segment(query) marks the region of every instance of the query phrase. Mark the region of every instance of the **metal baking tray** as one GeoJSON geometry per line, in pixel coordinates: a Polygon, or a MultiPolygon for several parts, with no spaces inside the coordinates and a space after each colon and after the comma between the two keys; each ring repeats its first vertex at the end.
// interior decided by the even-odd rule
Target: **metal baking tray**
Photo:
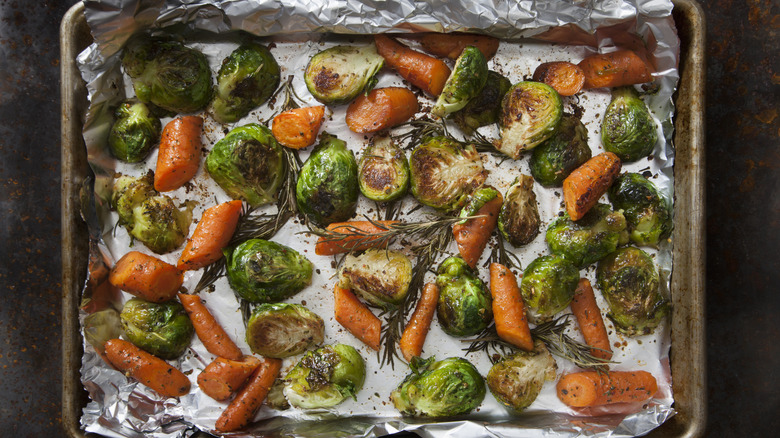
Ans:
{"type": "MultiPolygon", "coordinates": [[[[674,0],[673,16],[681,39],[680,83],[676,97],[674,145],[676,149],[675,164],[675,194],[674,265],[671,283],[673,305],[671,333],[671,364],[676,415],[648,435],[652,437],[695,437],[704,435],[706,423],[705,278],[705,201],[704,184],[705,154],[704,145],[705,27],[703,11],[695,0],[674,0]]],[[[87,228],[80,215],[80,190],[85,179],[90,174],[82,132],[83,119],[87,109],[87,90],[76,65],[76,56],[92,42],[82,3],[77,3],[64,15],[60,28],[61,62],[61,114],[62,148],[61,152],[62,292],[63,383],[62,420],[65,432],[71,437],[96,436],[82,431],[80,427],[81,411],[89,400],[80,380],[82,341],[78,319],[78,307],[87,272],[89,239],[87,228]]]]}

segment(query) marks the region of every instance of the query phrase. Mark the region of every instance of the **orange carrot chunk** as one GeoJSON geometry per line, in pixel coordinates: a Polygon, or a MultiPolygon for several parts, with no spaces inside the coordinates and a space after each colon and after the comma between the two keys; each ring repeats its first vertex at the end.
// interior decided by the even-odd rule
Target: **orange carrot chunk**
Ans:
{"type": "Polygon", "coordinates": [[[198,337],[209,352],[217,356],[237,361],[243,357],[243,353],[230,338],[203,303],[197,295],[183,294],[179,293],[178,297],[191,321],[198,337]]]}
{"type": "Polygon", "coordinates": [[[621,50],[606,54],[597,54],[586,57],[578,64],[585,76],[584,89],[607,87],[616,87],[644,83],[652,81],[651,71],[647,63],[638,55],[634,52],[629,50],[621,50]]]}
{"type": "Polygon", "coordinates": [[[538,66],[533,75],[533,81],[542,82],[552,87],[562,96],[571,96],[582,90],[585,82],[585,75],[581,68],[577,65],[569,62],[561,61],[544,63],[538,66]]]}
{"type": "Polygon", "coordinates": [[[490,289],[493,300],[492,306],[497,334],[503,340],[517,347],[527,351],[532,351],[534,347],[534,342],[531,335],[524,302],[514,274],[506,267],[497,263],[491,263],[489,267],[490,277],[490,289]]]}
{"type": "Polygon", "coordinates": [[[433,318],[435,313],[439,295],[439,290],[435,283],[427,283],[424,287],[415,309],[404,331],[400,340],[400,349],[405,360],[410,361],[415,356],[421,356],[423,346],[433,318]]]}
{"type": "Polygon", "coordinates": [[[412,117],[420,108],[416,97],[412,91],[401,87],[386,87],[372,90],[368,95],[362,94],[349,105],[346,115],[346,123],[352,132],[363,133],[371,133],[390,128],[404,122],[412,117]]]}
{"type": "Polygon", "coordinates": [[[584,371],[563,375],[556,386],[558,398],[567,405],[573,407],[586,407],[628,402],[642,402],[648,400],[654,396],[658,389],[656,380],[651,373],[643,371],[630,372],[626,371],[612,371],[607,373],[594,371],[584,371]]]}
{"type": "Polygon", "coordinates": [[[567,212],[572,220],[576,221],[583,217],[598,201],[616,179],[621,169],[621,161],[615,153],[605,152],[592,158],[573,171],[563,182],[563,193],[567,212]]]}
{"type": "Polygon", "coordinates": [[[398,221],[350,221],[346,222],[339,222],[333,223],[327,226],[327,230],[346,235],[336,241],[325,237],[320,237],[315,246],[315,254],[320,255],[332,255],[372,248],[385,248],[389,243],[388,239],[376,238],[371,238],[370,235],[377,234],[387,231],[387,228],[398,221]]]}
{"type": "Polygon", "coordinates": [[[446,57],[454,60],[458,58],[463,50],[467,46],[473,46],[480,50],[487,60],[491,59],[495,54],[499,46],[499,39],[490,36],[464,33],[453,33],[449,34],[439,33],[426,33],[419,39],[420,43],[424,50],[436,56],[446,57]]]}
{"type": "Polygon", "coordinates": [[[448,66],[441,60],[411,49],[382,34],[377,34],[374,38],[377,51],[385,60],[386,64],[398,72],[405,80],[433,96],[438,96],[442,92],[444,85],[449,77],[451,72],[448,66]]]}
{"type": "Polygon", "coordinates": [[[196,175],[199,166],[202,143],[201,137],[203,124],[203,119],[198,116],[183,116],[173,120],[164,127],[162,134],[158,152],[157,164],[154,177],[154,187],[157,191],[164,192],[175,190],[182,186],[196,175]]]}
{"type": "Polygon", "coordinates": [[[475,216],[485,216],[479,218],[471,219],[462,224],[458,223],[452,226],[454,239],[457,243],[460,255],[470,267],[475,268],[489,240],[491,235],[497,224],[499,212],[503,202],[503,198],[499,192],[496,198],[489,201],[478,210],[475,216]]]}
{"type": "Polygon", "coordinates": [[[242,207],[242,201],[234,200],[214,206],[206,210],[185,247],[177,263],[177,267],[181,270],[196,270],[212,264],[223,257],[222,251],[228,244],[237,226],[242,207]]]}
{"type": "Polygon", "coordinates": [[[334,311],[336,320],[351,333],[371,348],[378,351],[380,347],[380,342],[381,322],[349,289],[343,288],[337,284],[334,288],[334,311]]]}
{"type": "Polygon", "coordinates": [[[183,373],[166,362],[142,350],[131,343],[120,339],[112,339],[105,343],[105,355],[113,366],[160,394],[167,397],[179,397],[188,393],[191,385],[189,379],[183,373]]]}
{"type": "Polygon", "coordinates": [[[574,297],[570,305],[585,340],[589,346],[594,347],[591,351],[591,355],[607,360],[611,360],[612,353],[607,331],[600,310],[597,305],[592,287],[590,281],[585,278],[581,278],[576,288],[574,297]]]}
{"type": "Polygon", "coordinates": [[[282,362],[278,359],[264,358],[263,362],[253,372],[247,383],[230,403],[218,419],[215,426],[217,431],[228,432],[239,430],[250,423],[261,406],[280,371],[282,362]]]}
{"type": "Polygon", "coordinates": [[[322,105],[316,106],[297,108],[282,112],[273,119],[272,133],[278,142],[284,146],[294,149],[301,149],[312,145],[315,141],[323,121],[326,108],[322,105]]]}
{"type": "Polygon", "coordinates": [[[220,357],[217,358],[207,366],[198,376],[197,380],[199,388],[208,396],[218,401],[222,401],[227,399],[235,392],[241,388],[250,376],[260,365],[261,361],[253,356],[245,356],[238,360],[232,360],[220,357]]]}
{"type": "Polygon", "coordinates": [[[120,258],[110,272],[108,281],[113,285],[123,290],[150,302],[160,303],[172,300],[183,283],[183,274],[178,268],[152,256],[136,251],[131,251],[120,258]]]}

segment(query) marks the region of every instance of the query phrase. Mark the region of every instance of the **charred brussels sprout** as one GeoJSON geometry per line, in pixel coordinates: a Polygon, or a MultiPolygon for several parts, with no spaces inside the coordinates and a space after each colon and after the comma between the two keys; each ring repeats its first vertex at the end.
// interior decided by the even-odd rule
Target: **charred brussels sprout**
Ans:
{"type": "Polygon", "coordinates": [[[284,166],[283,151],[269,129],[262,125],[251,123],[234,129],[214,145],[206,160],[206,169],[214,180],[231,198],[244,200],[254,207],[273,202],[281,186],[286,170],[284,166]]]}
{"type": "Polygon", "coordinates": [[[592,157],[592,153],[588,145],[587,130],[578,117],[572,115],[564,114],[561,120],[559,127],[553,136],[534,149],[529,162],[531,174],[539,183],[546,187],[562,187],[563,180],[574,170],[592,157]]]}
{"type": "Polygon", "coordinates": [[[608,304],[610,310],[607,316],[614,322],[617,330],[629,336],[649,334],[661,323],[670,310],[669,302],[661,293],[659,287],[660,282],[658,272],[650,255],[640,249],[633,247],[628,247],[619,249],[601,260],[598,264],[596,275],[598,286],[608,304]]]}
{"type": "Polygon", "coordinates": [[[597,204],[587,212],[584,217],[577,221],[572,221],[568,214],[558,218],[548,227],[546,234],[546,240],[552,253],[561,256],[579,268],[583,268],[599,260],[614,251],[618,246],[628,243],[628,234],[626,230],[626,219],[620,211],[612,211],[608,204],[597,204]]]}
{"type": "Polygon", "coordinates": [[[270,51],[263,45],[253,42],[246,42],[233,51],[223,62],[218,72],[216,90],[211,110],[215,119],[222,123],[233,123],[245,116],[252,110],[268,100],[280,83],[280,68],[270,51]]]}
{"type": "Polygon", "coordinates": [[[358,198],[359,190],[357,178],[357,164],[353,153],[346,146],[345,142],[330,134],[323,133],[320,138],[320,142],[314,149],[302,168],[298,177],[296,192],[297,203],[300,211],[317,224],[324,225],[348,219],[354,214],[358,198]]]}
{"type": "Polygon", "coordinates": [[[605,113],[601,129],[602,142],[606,151],[614,153],[624,162],[632,162],[648,155],[653,151],[657,138],[656,126],[645,103],[640,99],[633,87],[623,87],[612,90],[612,99],[605,113]]]}
{"type": "Polygon", "coordinates": [[[444,331],[451,336],[467,336],[477,334],[489,325],[493,318],[491,295],[484,284],[461,257],[449,257],[442,262],[437,271],[436,283],[440,290],[437,311],[438,320],[444,331]]]}
{"type": "Polygon", "coordinates": [[[504,357],[492,366],[486,377],[488,387],[497,400],[515,412],[520,412],[532,404],[541,391],[545,381],[554,381],[556,377],[557,365],[554,359],[542,341],[536,340],[532,351],[519,351],[504,357]]]}
{"type": "Polygon", "coordinates": [[[526,175],[521,175],[518,179],[508,190],[499,214],[498,227],[503,238],[516,247],[528,244],[536,237],[540,229],[540,218],[535,194],[533,190],[533,178],[526,175]]]}
{"type": "Polygon", "coordinates": [[[563,258],[556,256],[542,256],[532,261],[524,270],[520,288],[524,300],[530,309],[530,319],[537,323],[548,321],[556,314],[564,309],[572,300],[579,278],[579,272],[575,266],[563,258]]]}
{"type": "Polygon", "coordinates": [[[672,212],[670,203],[660,193],[654,184],[640,174],[632,173],[626,173],[619,176],[608,192],[609,199],[615,209],[622,210],[627,222],[630,240],[639,246],[650,246],[657,247],[661,240],[666,238],[670,235],[672,228],[672,212]]]}
{"type": "Polygon", "coordinates": [[[226,258],[226,271],[230,286],[242,299],[255,303],[279,302],[299,292],[311,283],[313,266],[309,260],[295,250],[271,241],[256,239],[251,239],[234,247],[230,247],[224,250],[226,258]]]}
{"type": "Polygon", "coordinates": [[[325,408],[337,405],[349,397],[355,398],[356,393],[361,389],[365,379],[365,364],[361,356],[353,347],[342,344],[337,344],[332,346],[325,346],[314,351],[307,352],[303,357],[285,377],[285,383],[284,395],[292,406],[305,409],[325,408]]]}
{"type": "Polygon", "coordinates": [[[557,128],[562,116],[562,102],[558,93],[551,87],[543,83],[526,81],[513,85],[503,98],[501,112],[499,120],[501,136],[501,142],[497,147],[501,152],[514,159],[518,159],[523,152],[534,148],[552,136],[557,128]]]}
{"type": "Polygon", "coordinates": [[[487,81],[488,73],[487,60],[479,49],[473,46],[466,46],[457,59],[453,69],[443,88],[442,92],[439,96],[435,105],[431,110],[431,114],[440,117],[444,117],[465,107],[467,103],[479,94],[487,81]]]}
{"type": "Polygon", "coordinates": [[[452,211],[461,208],[465,202],[468,195],[483,184],[487,177],[487,172],[483,166],[482,158],[473,145],[464,146],[454,140],[444,137],[434,137],[417,146],[412,152],[410,160],[411,184],[411,191],[413,195],[420,203],[445,211],[452,211]]]}
{"type": "Polygon", "coordinates": [[[407,295],[412,275],[412,264],[407,256],[398,251],[379,249],[370,249],[361,255],[357,256],[350,254],[346,256],[339,273],[339,280],[342,287],[351,289],[367,301],[375,305],[383,307],[393,306],[401,304],[407,295]]]}
{"type": "Polygon", "coordinates": [[[128,340],[140,348],[154,355],[164,359],[174,359],[180,356],[190,344],[194,331],[192,324],[182,305],[176,301],[171,301],[164,303],[153,303],[134,298],[126,302],[120,316],[121,321],[125,336],[128,340]]]}
{"type": "Polygon", "coordinates": [[[109,133],[108,144],[113,155],[120,160],[132,163],[140,162],[146,158],[155,144],[159,142],[162,128],[160,120],[152,114],[146,104],[139,102],[123,102],[116,110],[114,114],[116,119],[109,133]]]}
{"type": "MultiPolygon", "coordinates": [[[[469,195],[465,204],[461,210],[458,216],[464,218],[477,215],[480,209],[487,203],[500,196],[498,190],[491,186],[484,186],[477,189],[469,195]]],[[[465,220],[458,223],[466,223],[465,220]]]]}
{"type": "Polygon", "coordinates": [[[336,105],[350,102],[365,90],[370,91],[376,81],[375,76],[384,64],[384,58],[377,53],[376,48],[373,44],[365,47],[343,46],[336,46],[322,51],[313,56],[306,68],[304,78],[306,85],[310,92],[318,101],[330,105],[336,105]]]}
{"type": "Polygon", "coordinates": [[[390,395],[396,409],[405,415],[419,417],[445,417],[461,415],[470,412],[482,403],[486,392],[484,380],[475,367],[465,359],[459,358],[449,358],[436,362],[434,357],[425,360],[415,356],[411,362],[412,372],[404,380],[390,395]]]}
{"type": "Polygon", "coordinates": [[[453,119],[460,128],[467,135],[472,135],[477,128],[488,125],[498,122],[502,99],[511,86],[511,82],[507,78],[496,72],[492,71],[488,71],[487,81],[479,94],[468,102],[464,108],[452,114],[453,119]]]}
{"type": "Polygon", "coordinates": [[[404,151],[399,147],[388,137],[375,137],[363,154],[358,165],[358,180],[361,193],[368,198],[375,201],[386,202],[400,198],[407,192],[409,185],[409,165],[404,151]]]}
{"type": "Polygon", "coordinates": [[[259,306],[254,310],[247,324],[246,333],[246,341],[253,353],[275,358],[285,358],[302,353],[313,346],[322,343],[324,338],[324,322],[318,315],[304,307],[296,304],[278,303],[270,304],[266,303],[259,306]]]}
{"type": "Polygon", "coordinates": [[[178,42],[160,38],[138,37],[131,40],[125,49],[122,60],[125,70],[132,79],[135,92],[139,100],[152,103],[164,109],[178,113],[191,113],[204,108],[210,101],[212,94],[212,84],[211,71],[206,58],[201,52],[187,47],[178,42]]]}

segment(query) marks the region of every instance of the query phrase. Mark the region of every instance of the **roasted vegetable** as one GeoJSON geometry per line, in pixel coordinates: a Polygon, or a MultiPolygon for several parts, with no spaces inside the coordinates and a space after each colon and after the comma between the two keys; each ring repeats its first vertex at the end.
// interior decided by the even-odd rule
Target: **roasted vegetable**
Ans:
{"type": "Polygon", "coordinates": [[[498,122],[501,106],[501,102],[504,96],[511,86],[511,82],[504,76],[492,70],[488,72],[486,83],[478,95],[472,99],[460,110],[452,114],[452,117],[455,122],[466,135],[472,135],[477,128],[498,122]]]}
{"type": "Polygon", "coordinates": [[[640,249],[633,247],[625,247],[617,250],[600,261],[596,272],[597,284],[609,306],[610,311],[607,316],[614,322],[617,330],[629,336],[649,334],[662,322],[670,310],[670,303],[661,293],[659,287],[660,283],[659,274],[650,255],[640,249]]]}
{"type": "Polygon", "coordinates": [[[122,325],[126,339],[145,351],[163,359],[175,359],[181,356],[189,345],[194,334],[194,328],[182,305],[176,301],[169,301],[165,303],[154,303],[145,301],[138,298],[134,298],[126,302],[120,315],[122,325]]]}
{"type": "Polygon", "coordinates": [[[315,345],[322,343],[324,338],[324,322],[318,315],[301,305],[284,303],[266,303],[255,308],[247,324],[246,331],[246,341],[253,353],[268,357],[283,358],[300,354],[315,345]]]}
{"type": "Polygon", "coordinates": [[[564,113],[558,128],[553,136],[534,149],[529,162],[531,174],[539,183],[546,187],[560,187],[567,176],[575,169],[591,158],[592,154],[588,145],[587,130],[578,117],[564,113]]]}
{"type": "Polygon", "coordinates": [[[379,72],[384,64],[384,58],[377,53],[375,45],[363,46],[365,47],[345,46],[337,46],[321,51],[313,56],[307,65],[304,75],[304,80],[309,91],[318,101],[330,105],[335,105],[347,103],[354,99],[365,89],[370,90],[376,81],[375,75],[379,72]]]}
{"type": "Polygon", "coordinates": [[[480,405],[484,398],[486,391],[483,378],[472,364],[465,359],[454,357],[435,362],[435,358],[422,359],[414,356],[410,364],[412,371],[396,389],[392,391],[391,398],[396,409],[405,415],[419,417],[444,417],[455,416],[468,413],[480,405]]]}
{"type": "Polygon", "coordinates": [[[605,150],[614,153],[624,162],[633,162],[652,153],[657,140],[656,126],[645,103],[641,100],[633,87],[623,87],[612,90],[612,99],[604,115],[601,128],[601,138],[605,150]]]}
{"type": "Polygon", "coordinates": [[[614,208],[622,211],[627,221],[630,240],[640,246],[650,246],[657,247],[661,240],[666,239],[671,234],[672,226],[672,210],[670,202],[661,194],[653,183],[641,175],[634,173],[624,173],[618,177],[608,191],[608,197],[614,208]]]}
{"type": "Polygon", "coordinates": [[[611,253],[619,246],[628,243],[628,233],[626,229],[626,219],[620,211],[612,211],[608,204],[597,204],[586,213],[584,217],[577,221],[572,221],[568,214],[559,217],[551,223],[546,232],[546,241],[552,253],[561,256],[579,268],[584,268],[611,253]]]}
{"type": "Polygon", "coordinates": [[[474,271],[459,257],[449,257],[442,262],[437,271],[436,283],[440,290],[437,312],[438,321],[445,332],[452,336],[467,336],[474,335],[486,328],[493,318],[492,301],[490,292],[474,271]]]}
{"type": "Polygon", "coordinates": [[[452,71],[444,86],[442,93],[438,97],[436,103],[431,110],[431,114],[442,117],[462,109],[471,100],[479,94],[487,81],[488,73],[487,60],[480,50],[473,46],[466,46],[458,58],[452,71]]]}
{"type": "Polygon", "coordinates": [[[531,321],[538,323],[548,321],[556,314],[564,309],[572,300],[579,278],[579,272],[575,266],[561,257],[552,255],[538,257],[529,264],[524,271],[521,283],[521,291],[525,302],[529,308],[529,316],[531,321]]]}
{"type": "Polygon", "coordinates": [[[295,250],[274,242],[258,239],[250,239],[234,247],[229,247],[224,250],[226,258],[226,272],[231,287],[241,298],[254,303],[264,303],[281,301],[299,292],[311,283],[313,266],[309,260],[295,250]]]}
{"type": "Polygon", "coordinates": [[[154,145],[159,142],[162,128],[160,120],[152,114],[146,104],[138,102],[125,101],[116,109],[114,114],[115,120],[109,133],[108,144],[113,155],[120,160],[132,163],[140,162],[146,158],[154,145]]]}
{"type": "Polygon", "coordinates": [[[536,339],[533,351],[517,351],[510,355],[504,357],[493,365],[487,375],[486,380],[488,387],[497,400],[515,412],[520,412],[532,404],[541,391],[545,381],[554,381],[556,377],[557,366],[555,361],[542,341],[536,339]]]}
{"type": "Polygon", "coordinates": [[[498,227],[500,232],[505,240],[517,247],[530,243],[540,231],[540,218],[535,194],[533,190],[533,178],[526,175],[521,175],[508,190],[499,214],[498,227]]]}
{"type": "Polygon", "coordinates": [[[365,362],[355,349],[349,345],[337,344],[332,346],[325,346],[313,351],[307,352],[303,357],[285,377],[285,383],[284,394],[290,404],[294,407],[306,409],[325,408],[337,405],[349,397],[355,398],[356,393],[361,389],[365,379],[365,362]]]}
{"type": "Polygon", "coordinates": [[[390,137],[374,137],[360,159],[358,166],[358,180],[361,193],[368,198],[375,201],[386,202],[400,198],[407,192],[409,185],[409,165],[404,151],[394,143],[390,137]]]}
{"type": "Polygon", "coordinates": [[[513,85],[503,98],[501,112],[499,120],[501,136],[501,141],[497,147],[499,151],[514,159],[518,159],[523,152],[534,148],[552,136],[557,128],[562,116],[562,101],[557,92],[551,87],[543,83],[526,81],[513,85]]]}
{"type": "Polygon", "coordinates": [[[397,305],[402,303],[407,294],[412,275],[412,264],[408,257],[399,251],[379,249],[369,249],[358,257],[348,253],[339,272],[339,282],[341,287],[350,289],[367,301],[378,306],[385,307],[397,305]]]}

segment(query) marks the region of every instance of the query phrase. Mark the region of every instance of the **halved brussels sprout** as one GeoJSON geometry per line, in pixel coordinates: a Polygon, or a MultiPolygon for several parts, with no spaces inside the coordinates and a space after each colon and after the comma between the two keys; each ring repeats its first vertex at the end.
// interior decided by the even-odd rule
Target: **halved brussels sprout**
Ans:
{"type": "Polygon", "coordinates": [[[361,193],[368,198],[375,201],[386,202],[400,198],[407,192],[409,185],[409,165],[404,151],[394,143],[390,137],[374,137],[361,157],[358,166],[358,180],[361,193]]]}
{"type": "Polygon", "coordinates": [[[114,181],[111,200],[112,207],[116,210],[119,215],[119,225],[132,225],[133,219],[133,210],[140,205],[147,199],[157,195],[158,193],[153,186],[153,173],[147,173],[140,177],[121,176],[114,181]]]}
{"type": "Polygon", "coordinates": [[[324,322],[318,315],[301,305],[284,303],[278,303],[270,304],[266,303],[259,306],[254,310],[247,324],[246,333],[246,341],[253,353],[275,358],[284,358],[300,354],[315,345],[322,343],[324,338],[324,322]]]}
{"type": "Polygon", "coordinates": [[[474,335],[486,328],[493,319],[492,298],[490,293],[475,271],[460,257],[449,257],[442,262],[437,271],[436,283],[440,290],[439,300],[437,306],[437,317],[443,331],[449,335],[458,337],[474,335]]]}
{"type": "Polygon", "coordinates": [[[467,46],[463,50],[457,60],[449,77],[445,83],[443,89],[430,113],[438,117],[444,117],[465,107],[467,103],[479,94],[487,81],[488,73],[487,60],[479,49],[473,46],[467,46]]]}
{"type": "MultiPolygon", "coordinates": [[[[477,215],[480,209],[487,203],[500,196],[498,190],[491,186],[482,186],[469,195],[465,204],[461,210],[458,216],[464,218],[477,215]]],[[[458,223],[465,223],[465,220],[458,223]]]]}
{"type": "Polygon", "coordinates": [[[651,256],[640,249],[633,247],[625,247],[617,250],[600,261],[596,272],[597,284],[609,306],[610,310],[607,316],[614,322],[617,330],[629,336],[649,334],[662,322],[670,310],[670,303],[661,293],[659,288],[660,282],[659,275],[651,256]]]}
{"type": "Polygon", "coordinates": [[[451,115],[454,121],[466,135],[470,136],[480,127],[489,125],[498,122],[501,106],[501,102],[504,96],[511,86],[511,82],[504,76],[494,71],[488,71],[487,81],[479,94],[468,102],[466,106],[451,115]]]}
{"type": "Polygon", "coordinates": [[[252,123],[232,129],[222,140],[217,142],[209,153],[206,162],[206,169],[217,184],[233,199],[240,199],[255,207],[274,202],[280,188],[286,172],[282,149],[268,128],[259,124],[252,123]]]}
{"type": "Polygon", "coordinates": [[[557,364],[543,342],[535,339],[533,350],[529,352],[520,350],[508,356],[504,357],[493,365],[487,374],[486,381],[491,392],[498,401],[515,412],[520,412],[532,404],[541,391],[545,381],[554,381],[556,377],[557,364]]]}
{"type": "Polygon", "coordinates": [[[543,83],[526,81],[513,85],[503,98],[502,102],[501,115],[499,119],[501,138],[500,144],[496,146],[499,151],[514,159],[518,159],[522,152],[532,149],[551,137],[557,128],[562,116],[562,102],[558,93],[551,87],[543,83]]]}
{"type": "Polygon", "coordinates": [[[339,281],[342,287],[351,289],[367,301],[375,305],[383,307],[393,306],[401,304],[407,295],[412,276],[412,264],[408,257],[399,251],[380,249],[369,249],[358,257],[348,253],[339,272],[339,281]]]}
{"type": "Polygon", "coordinates": [[[255,303],[277,302],[286,299],[302,290],[311,283],[313,266],[309,260],[293,249],[277,243],[260,239],[250,239],[234,247],[229,247],[223,250],[226,258],[226,273],[231,287],[242,299],[255,303]]]}
{"type": "Polygon", "coordinates": [[[619,176],[610,188],[608,194],[609,199],[615,209],[622,210],[627,222],[630,240],[639,246],[650,246],[657,247],[661,240],[667,238],[672,232],[672,207],[666,198],[662,196],[654,184],[643,176],[635,173],[626,173],[619,176]]]}
{"type": "Polygon", "coordinates": [[[142,161],[147,157],[153,146],[159,142],[162,128],[160,120],[152,114],[145,103],[125,101],[115,111],[114,115],[116,119],[110,130],[108,141],[109,147],[113,155],[120,160],[127,162],[134,163],[142,161]]]}
{"type": "Polygon", "coordinates": [[[539,232],[541,223],[535,194],[533,190],[533,178],[526,175],[520,175],[516,181],[508,190],[499,214],[498,225],[499,230],[504,239],[517,248],[531,242],[539,232]]]}
{"type": "Polygon", "coordinates": [[[176,301],[169,301],[165,303],[156,303],[148,302],[138,298],[134,298],[126,302],[120,315],[125,337],[136,346],[150,353],[163,359],[174,359],[180,357],[190,344],[194,333],[194,328],[182,305],[176,301]]]}
{"type": "Polygon", "coordinates": [[[352,151],[347,148],[345,142],[327,133],[322,133],[319,144],[314,148],[310,156],[303,165],[297,180],[296,195],[299,210],[318,225],[327,225],[331,223],[349,219],[355,212],[359,191],[357,173],[357,164],[352,151]]]}
{"type": "Polygon", "coordinates": [[[578,221],[572,221],[567,213],[553,221],[546,231],[546,240],[552,253],[561,256],[579,268],[583,268],[599,260],[614,251],[618,246],[628,244],[628,236],[626,219],[620,211],[613,211],[608,204],[598,204],[593,207],[578,221]]]}
{"type": "Polygon", "coordinates": [[[303,357],[285,377],[284,395],[292,406],[305,409],[325,408],[334,406],[339,404],[349,397],[355,398],[356,393],[362,388],[365,378],[365,362],[354,347],[342,344],[337,344],[332,346],[325,346],[313,351],[307,352],[303,357]]]}
{"type": "Polygon", "coordinates": [[[233,123],[245,116],[253,109],[259,106],[270,98],[279,85],[280,81],[280,68],[270,51],[264,46],[255,42],[245,42],[236,49],[223,61],[218,73],[216,91],[211,108],[211,112],[217,121],[223,123],[233,123]]]}
{"type": "Polygon", "coordinates": [[[578,117],[570,114],[564,114],[558,128],[553,136],[534,149],[529,162],[531,174],[539,183],[546,187],[562,187],[563,180],[575,169],[587,161],[592,157],[592,152],[588,145],[587,130],[578,117]]]}
{"type": "Polygon", "coordinates": [[[529,309],[529,318],[532,322],[541,323],[549,320],[556,314],[566,308],[573,298],[576,287],[579,280],[579,272],[575,266],[561,257],[551,255],[538,257],[529,264],[524,271],[520,286],[523,299],[529,309]]]}
{"type": "Polygon", "coordinates": [[[322,51],[313,56],[306,67],[304,78],[306,85],[310,92],[318,101],[330,105],[335,105],[347,103],[355,98],[365,90],[370,91],[376,81],[375,75],[379,72],[384,64],[384,58],[377,53],[376,48],[373,44],[365,47],[343,46],[336,46],[322,51]]]}
{"type": "Polygon", "coordinates": [[[391,392],[391,399],[396,407],[402,414],[417,417],[447,417],[465,414],[476,408],[483,402],[486,391],[484,380],[475,367],[466,359],[454,357],[435,362],[435,358],[423,359],[414,356],[410,364],[412,371],[396,389],[391,392]]]}
{"type": "Polygon", "coordinates": [[[601,128],[601,138],[605,150],[614,153],[624,162],[633,162],[652,153],[657,140],[656,125],[645,103],[641,100],[633,87],[621,87],[612,90],[612,99],[604,115],[601,128]]]}
{"type": "Polygon", "coordinates": [[[461,208],[466,201],[468,195],[484,183],[488,173],[484,168],[482,158],[473,145],[463,145],[449,138],[441,136],[428,139],[413,150],[410,160],[411,184],[411,191],[413,195],[420,203],[445,211],[452,211],[461,208]]]}

